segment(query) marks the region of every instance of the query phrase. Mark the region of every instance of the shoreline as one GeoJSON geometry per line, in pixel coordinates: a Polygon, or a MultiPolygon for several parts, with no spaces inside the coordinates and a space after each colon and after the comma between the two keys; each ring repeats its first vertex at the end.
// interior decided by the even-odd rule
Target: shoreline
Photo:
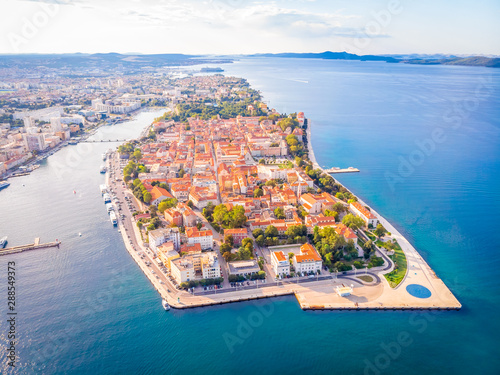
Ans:
{"type": "MultiPolygon", "coordinates": [[[[453,300],[455,300],[457,308],[459,309],[463,306],[461,304],[445,284],[423,258],[412,244],[384,217],[356,195],[352,194],[357,197],[360,204],[369,208],[372,213],[377,217],[379,221],[391,235],[389,237],[397,240],[407,259],[407,268],[406,273],[402,281],[393,289],[396,290],[401,289],[408,279],[412,279],[410,276],[410,270],[421,270],[429,283],[432,284],[432,282],[437,283],[441,293],[449,296],[453,300]],[[431,278],[433,279],[431,283],[431,278]]],[[[307,136],[308,150],[308,155],[314,167],[329,175],[317,162],[313,151],[311,135],[311,123],[308,118],[307,136]]],[[[352,193],[352,192],[339,181],[335,178],[335,182],[339,184],[352,193]]],[[[387,282],[386,278],[382,274],[381,277],[387,282]]],[[[414,272],[414,276],[418,276],[418,274],[414,272]]]]}

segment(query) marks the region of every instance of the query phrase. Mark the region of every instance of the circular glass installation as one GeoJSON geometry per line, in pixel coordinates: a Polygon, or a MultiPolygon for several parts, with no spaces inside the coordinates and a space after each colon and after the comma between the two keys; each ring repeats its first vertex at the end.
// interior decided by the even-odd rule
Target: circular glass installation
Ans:
{"type": "Polygon", "coordinates": [[[432,295],[431,291],[427,288],[421,285],[417,284],[411,284],[406,287],[407,292],[411,295],[418,298],[428,298],[432,295]]]}

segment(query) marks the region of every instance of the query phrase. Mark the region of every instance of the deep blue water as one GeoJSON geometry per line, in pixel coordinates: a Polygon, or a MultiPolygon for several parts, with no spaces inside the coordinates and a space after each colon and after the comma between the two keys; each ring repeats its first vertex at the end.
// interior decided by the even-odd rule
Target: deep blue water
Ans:
{"type": "MultiPolygon", "coordinates": [[[[465,307],[459,312],[422,313],[418,312],[302,312],[294,297],[167,313],[161,308],[159,296],[125,250],[120,236],[108,221],[98,187],[104,178],[98,173],[102,152],[111,146],[105,143],[67,147],[51,157],[32,175],[11,180],[11,187],[0,192],[0,235],[7,234],[11,245],[26,243],[39,236],[44,240],[63,239],[62,248],[33,251],[0,258],[0,271],[5,275],[7,261],[16,260],[18,279],[19,374],[167,374],[337,373],[342,374],[378,373],[435,374],[445,371],[455,374],[499,374],[499,334],[500,282],[498,278],[500,237],[495,218],[500,209],[499,142],[500,113],[499,72],[484,68],[397,65],[381,63],[278,59],[253,59],[225,66],[226,73],[246,77],[279,112],[304,111],[311,121],[316,158],[322,166],[359,167],[360,174],[338,176],[340,181],[389,219],[417,248],[465,307]],[[422,157],[416,144],[439,133],[439,143],[422,157]],[[400,169],[401,157],[414,162],[411,173],[400,169]]],[[[105,137],[133,137],[157,115],[149,113],[130,123],[102,128],[105,137]]],[[[0,301],[2,349],[5,344],[6,304],[0,301]]],[[[9,373],[4,350],[0,352],[3,373],[9,373]]]]}

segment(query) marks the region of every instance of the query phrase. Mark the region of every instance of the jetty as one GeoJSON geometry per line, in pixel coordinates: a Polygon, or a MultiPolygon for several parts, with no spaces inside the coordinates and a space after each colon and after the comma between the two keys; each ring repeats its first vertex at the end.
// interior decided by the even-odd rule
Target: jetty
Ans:
{"type": "Polygon", "coordinates": [[[36,238],[35,239],[34,243],[30,244],[17,246],[13,247],[9,247],[4,249],[0,249],[0,255],[5,255],[22,252],[24,251],[40,249],[44,248],[57,247],[62,243],[56,239],[56,241],[52,242],[44,243],[40,243],[40,237],[36,238]]]}
{"type": "Polygon", "coordinates": [[[326,169],[323,171],[330,174],[343,173],[349,173],[360,172],[360,170],[356,168],[352,167],[342,169],[338,167],[332,167],[334,168],[326,169]]]}

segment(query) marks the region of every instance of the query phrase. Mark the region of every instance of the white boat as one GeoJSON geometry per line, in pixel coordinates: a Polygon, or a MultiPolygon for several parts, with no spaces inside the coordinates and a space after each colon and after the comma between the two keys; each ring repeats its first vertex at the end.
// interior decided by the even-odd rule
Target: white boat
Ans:
{"type": "Polygon", "coordinates": [[[117,223],[116,213],[115,215],[114,211],[111,211],[109,214],[110,218],[110,222],[111,221],[113,225],[117,225],[118,221],[117,223]]]}
{"type": "Polygon", "coordinates": [[[107,193],[106,192],[103,196],[104,203],[110,203],[111,201],[111,196],[107,193]]]}
{"type": "Polygon", "coordinates": [[[0,248],[4,248],[6,245],[8,241],[7,242],[8,237],[6,236],[0,239],[0,248]]]}
{"type": "Polygon", "coordinates": [[[162,299],[162,305],[165,310],[165,311],[169,311],[170,310],[170,306],[169,305],[165,299],[162,299]]]}
{"type": "Polygon", "coordinates": [[[103,153],[102,156],[102,160],[105,161],[107,157],[106,153],[103,153]]]}
{"type": "Polygon", "coordinates": [[[100,185],[100,190],[102,195],[108,192],[108,188],[107,185],[103,184],[100,185]]]}
{"type": "Polygon", "coordinates": [[[80,231],[79,234],[80,238],[82,235],[80,231]]]}
{"type": "Polygon", "coordinates": [[[104,174],[105,172],[106,174],[107,169],[103,164],[100,168],[100,173],[104,174]]]}
{"type": "Polygon", "coordinates": [[[112,203],[108,203],[107,202],[106,207],[108,214],[112,211],[114,211],[114,208],[112,203]]]}

